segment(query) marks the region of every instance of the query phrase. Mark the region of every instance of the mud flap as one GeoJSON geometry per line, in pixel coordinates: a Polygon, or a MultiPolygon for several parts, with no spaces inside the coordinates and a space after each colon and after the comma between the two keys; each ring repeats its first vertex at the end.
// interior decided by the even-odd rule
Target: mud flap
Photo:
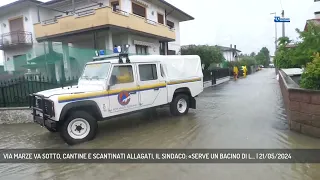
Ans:
{"type": "Polygon", "coordinates": [[[190,100],[190,108],[192,109],[196,109],[196,101],[194,97],[193,96],[190,100]]]}

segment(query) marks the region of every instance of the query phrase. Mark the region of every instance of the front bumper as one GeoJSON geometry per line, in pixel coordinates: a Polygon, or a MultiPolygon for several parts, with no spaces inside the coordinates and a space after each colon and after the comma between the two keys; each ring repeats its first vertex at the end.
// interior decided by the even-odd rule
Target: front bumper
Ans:
{"type": "Polygon", "coordinates": [[[47,118],[47,119],[42,117],[38,114],[34,115],[33,116],[34,122],[44,127],[46,127],[52,129],[57,129],[57,122],[51,119],[47,118]]]}
{"type": "Polygon", "coordinates": [[[32,113],[34,122],[41,125],[41,126],[46,127],[52,129],[56,129],[57,127],[57,122],[51,117],[54,117],[54,106],[52,101],[48,99],[43,96],[34,94],[31,94],[29,100],[30,108],[32,108],[32,113]]]}

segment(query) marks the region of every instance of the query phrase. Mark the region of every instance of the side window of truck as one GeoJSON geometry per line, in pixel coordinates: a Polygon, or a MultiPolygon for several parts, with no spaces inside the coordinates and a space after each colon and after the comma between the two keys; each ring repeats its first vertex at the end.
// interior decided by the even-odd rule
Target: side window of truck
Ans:
{"type": "Polygon", "coordinates": [[[143,81],[157,80],[158,79],[157,72],[156,64],[140,64],[139,66],[139,70],[140,80],[143,81]]]}
{"type": "Polygon", "coordinates": [[[126,65],[124,66],[114,66],[112,72],[110,82],[111,85],[119,84],[128,83],[134,82],[134,79],[132,67],[131,65],[126,65]]]}
{"type": "Polygon", "coordinates": [[[160,69],[162,78],[163,77],[165,77],[164,68],[163,70],[163,66],[164,65],[160,64],[160,69]]]}

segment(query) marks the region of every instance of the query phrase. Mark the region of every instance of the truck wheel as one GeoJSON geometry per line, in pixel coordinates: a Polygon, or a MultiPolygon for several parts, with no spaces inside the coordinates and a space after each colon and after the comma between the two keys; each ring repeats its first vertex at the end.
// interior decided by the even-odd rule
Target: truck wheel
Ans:
{"type": "Polygon", "coordinates": [[[67,119],[62,125],[60,130],[60,134],[61,136],[67,144],[72,145],[92,140],[95,137],[97,130],[98,125],[96,120],[93,116],[88,113],[84,111],[75,111],[71,113],[71,114],[67,119]]]}
{"type": "Polygon", "coordinates": [[[183,94],[178,94],[177,97],[176,95],[170,105],[170,111],[172,115],[177,116],[183,115],[188,113],[189,107],[189,97],[187,95],[183,94]]]}

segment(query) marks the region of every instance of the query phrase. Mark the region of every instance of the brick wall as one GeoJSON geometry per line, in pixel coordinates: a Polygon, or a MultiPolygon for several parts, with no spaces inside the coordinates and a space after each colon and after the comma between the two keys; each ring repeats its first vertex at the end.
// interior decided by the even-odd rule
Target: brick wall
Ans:
{"type": "Polygon", "coordinates": [[[286,110],[287,116],[289,123],[290,129],[301,133],[316,137],[320,137],[320,91],[314,91],[295,87],[293,84],[293,80],[289,77],[282,71],[280,69],[279,74],[279,82],[286,110]]]}

